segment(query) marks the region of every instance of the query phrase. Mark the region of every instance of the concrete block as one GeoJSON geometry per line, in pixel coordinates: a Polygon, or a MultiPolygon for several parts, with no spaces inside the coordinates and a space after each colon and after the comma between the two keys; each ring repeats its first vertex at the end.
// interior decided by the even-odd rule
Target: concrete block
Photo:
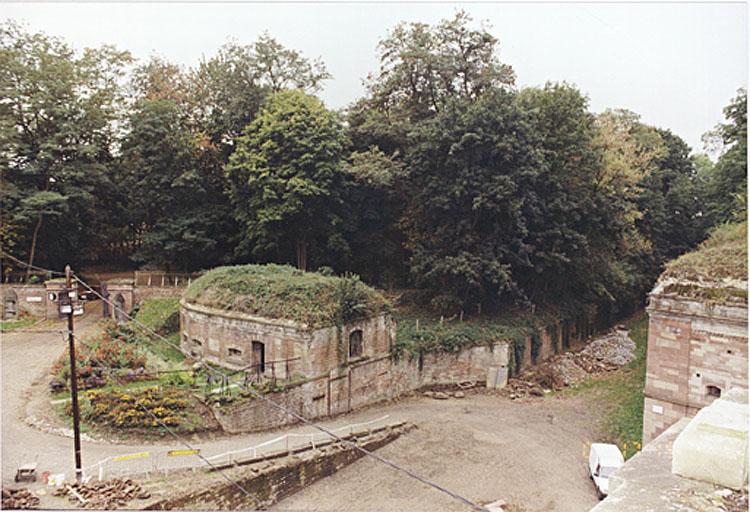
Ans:
{"type": "Polygon", "coordinates": [[[489,389],[499,389],[503,388],[507,385],[508,377],[508,368],[505,366],[490,366],[487,370],[487,374],[486,387],[489,389]]]}
{"type": "Polygon", "coordinates": [[[700,410],[674,442],[672,461],[672,472],[681,476],[709,482],[735,489],[740,489],[747,485],[748,473],[748,390],[736,389],[730,391],[722,398],[717,399],[710,405],[700,410]]]}

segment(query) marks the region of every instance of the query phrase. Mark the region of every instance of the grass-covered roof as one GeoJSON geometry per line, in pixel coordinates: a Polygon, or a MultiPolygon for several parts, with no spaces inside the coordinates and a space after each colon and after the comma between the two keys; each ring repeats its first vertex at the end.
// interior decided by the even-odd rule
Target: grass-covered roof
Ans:
{"type": "Polygon", "coordinates": [[[715,229],[707,240],[702,243],[695,251],[683,255],[668,264],[662,279],[673,281],[664,291],[669,292],[676,292],[682,295],[702,297],[720,302],[729,298],[747,300],[747,222],[722,225],[715,229]]]}
{"type": "Polygon", "coordinates": [[[208,272],[193,282],[186,291],[184,297],[187,302],[220,309],[277,319],[286,319],[305,324],[311,328],[341,324],[381,313],[390,307],[381,293],[363,283],[355,276],[336,277],[312,272],[305,272],[289,266],[269,264],[265,265],[246,265],[218,267],[208,272]]]}

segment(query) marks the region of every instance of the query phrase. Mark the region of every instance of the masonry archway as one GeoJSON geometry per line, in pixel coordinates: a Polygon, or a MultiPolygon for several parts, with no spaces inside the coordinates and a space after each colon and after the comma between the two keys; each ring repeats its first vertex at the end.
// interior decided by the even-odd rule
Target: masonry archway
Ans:
{"type": "Polygon", "coordinates": [[[123,322],[127,320],[126,311],[126,303],[125,299],[122,294],[118,293],[115,297],[114,301],[115,309],[115,318],[117,322],[123,322]]]}

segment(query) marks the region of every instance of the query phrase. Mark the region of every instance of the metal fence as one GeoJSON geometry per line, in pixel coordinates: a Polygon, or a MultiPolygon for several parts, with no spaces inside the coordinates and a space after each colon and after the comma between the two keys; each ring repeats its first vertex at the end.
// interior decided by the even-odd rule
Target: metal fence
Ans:
{"type": "MultiPolygon", "coordinates": [[[[108,457],[83,469],[84,480],[95,479],[102,481],[111,478],[138,475],[167,474],[172,471],[206,469],[208,464],[199,456],[201,449],[170,448],[126,454],[108,457]]],[[[316,447],[334,440],[329,434],[322,432],[311,433],[289,433],[262,443],[206,457],[214,466],[221,467],[276,456],[287,453],[316,447]]],[[[384,422],[390,416],[386,415],[379,418],[365,422],[350,424],[329,431],[342,437],[371,431],[376,424],[384,422]]],[[[66,473],[66,481],[75,480],[75,472],[66,473]]]]}

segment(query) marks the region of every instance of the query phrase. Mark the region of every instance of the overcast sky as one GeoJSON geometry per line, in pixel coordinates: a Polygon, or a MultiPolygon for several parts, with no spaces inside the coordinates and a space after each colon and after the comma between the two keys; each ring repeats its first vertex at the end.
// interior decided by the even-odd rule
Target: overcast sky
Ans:
{"type": "Polygon", "coordinates": [[[539,86],[548,81],[566,81],[577,85],[590,99],[591,107],[596,113],[608,108],[628,108],[640,114],[644,122],[673,130],[698,151],[702,148],[700,136],[722,120],[722,109],[734,96],[737,88],[746,86],[748,71],[746,6],[742,3],[462,3],[209,3],[172,3],[4,3],[1,16],[25,21],[30,29],[61,36],[76,48],[111,43],[143,59],[154,53],[184,65],[193,65],[230,39],[250,44],[265,30],[286,46],[300,50],[307,57],[321,57],[333,76],[320,95],[331,108],[342,107],[363,94],[362,78],[377,70],[376,44],[401,20],[434,23],[463,7],[478,21],[487,20],[500,43],[500,59],[515,68],[518,86],[539,86]]]}

